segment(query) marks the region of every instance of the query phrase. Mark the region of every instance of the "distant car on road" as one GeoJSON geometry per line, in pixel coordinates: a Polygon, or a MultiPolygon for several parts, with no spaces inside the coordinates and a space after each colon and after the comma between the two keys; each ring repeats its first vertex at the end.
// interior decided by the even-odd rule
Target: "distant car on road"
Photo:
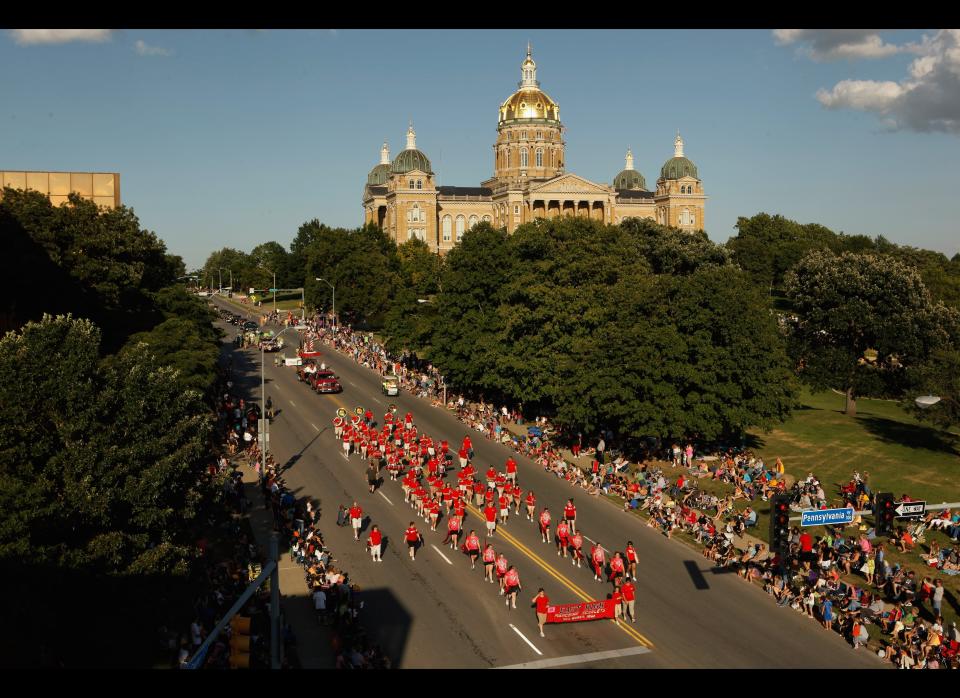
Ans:
{"type": "Polygon", "coordinates": [[[311,384],[314,390],[319,393],[339,393],[343,391],[342,386],[339,381],[339,376],[335,375],[334,372],[328,369],[317,371],[312,379],[311,384]]]}
{"type": "Polygon", "coordinates": [[[243,330],[252,332],[259,330],[259,325],[255,322],[251,321],[247,321],[243,323],[242,328],[243,330]]]}
{"type": "Polygon", "coordinates": [[[381,389],[384,395],[391,396],[395,396],[399,394],[399,378],[394,375],[385,375],[381,385],[381,389]]]}

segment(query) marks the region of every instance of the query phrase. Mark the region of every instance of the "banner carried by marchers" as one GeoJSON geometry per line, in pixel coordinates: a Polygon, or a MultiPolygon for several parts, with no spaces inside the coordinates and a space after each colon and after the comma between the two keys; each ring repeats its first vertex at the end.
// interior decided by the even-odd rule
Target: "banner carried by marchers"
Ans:
{"type": "Polygon", "coordinates": [[[559,623],[589,621],[601,619],[614,618],[616,603],[612,600],[599,600],[589,602],[558,605],[547,605],[547,623],[559,623]]]}

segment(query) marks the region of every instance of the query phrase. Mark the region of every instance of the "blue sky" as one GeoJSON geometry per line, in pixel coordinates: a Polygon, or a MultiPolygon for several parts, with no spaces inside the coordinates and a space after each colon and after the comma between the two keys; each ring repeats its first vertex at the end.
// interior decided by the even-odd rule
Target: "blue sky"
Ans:
{"type": "Polygon", "coordinates": [[[671,152],[678,127],[705,184],[707,234],[720,243],[731,237],[737,217],[765,211],[851,233],[882,234],[896,242],[953,253],[960,251],[960,230],[955,222],[960,125],[948,58],[955,37],[930,31],[848,32],[844,36],[796,30],[592,31],[497,31],[327,30],[293,31],[126,30],[74,36],[48,35],[0,33],[0,169],[120,171],[122,200],[192,268],[221,246],[247,249],[271,239],[288,246],[300,224],[315,217],[333,226],[357,226],[362,220],[361,195],[367,172],[376,164],[385,137],[394,156],[404,147],[407,120],[413,119],[418,145],[430,158],[442,184],[474,186],[491,175],[497,108],[516,88],[527,41],[532,41],[541,87],[560,104],[567,142],[567,171],[608,184],[621,168],[628,145],[650,189],[671,152]]]}

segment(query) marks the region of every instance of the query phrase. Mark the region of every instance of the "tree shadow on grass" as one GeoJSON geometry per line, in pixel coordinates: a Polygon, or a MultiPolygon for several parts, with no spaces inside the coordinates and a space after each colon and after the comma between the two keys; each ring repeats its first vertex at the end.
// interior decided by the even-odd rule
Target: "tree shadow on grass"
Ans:
{"type": "Polygon", "coordinates": [[[956,438],[933,427],[908,424],[890,419],[879,417],[858,416],[857,421],[872,435],[887,443],[893,443],[914,448],[919,448],[946,453],[952,455],[960,455],[956,438]]]}

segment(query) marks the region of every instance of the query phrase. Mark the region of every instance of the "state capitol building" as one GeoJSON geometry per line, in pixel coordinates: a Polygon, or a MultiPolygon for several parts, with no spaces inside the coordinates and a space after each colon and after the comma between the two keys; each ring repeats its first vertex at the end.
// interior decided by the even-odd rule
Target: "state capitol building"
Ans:
{"type": "Polygon", "coordinates": [[[676,134],[674,156],[662,166],[655,191],[648,191],[643,175],[634,168],[633,155],[627,150],[625,167],[613,180],[612,185],[594,183],[565,170],[564,129],[559,116],[559,105],[540,89],[529,45],[522,67],[519,89],[499,107],[498,136],[494,147],[494,175],[477,187],[437,186],[429,158],[417,148],[412,123],[408,130],[406,147],[391,162],[387,143],[382,144],[380,163],[370,171],[363,194],[364,222],[378,224],[398,244],[417,237],[427,242],[431,250],[442,253],[451,249],[468,229],[483,220],[512,233],[519,225],[541,218],[561,216],[582,216],[613,224],[632,217],[653,219],[659,223],[690,231],[704,229],[704,193],[695,164],[684,156],[682,139],[676,134]]]}

